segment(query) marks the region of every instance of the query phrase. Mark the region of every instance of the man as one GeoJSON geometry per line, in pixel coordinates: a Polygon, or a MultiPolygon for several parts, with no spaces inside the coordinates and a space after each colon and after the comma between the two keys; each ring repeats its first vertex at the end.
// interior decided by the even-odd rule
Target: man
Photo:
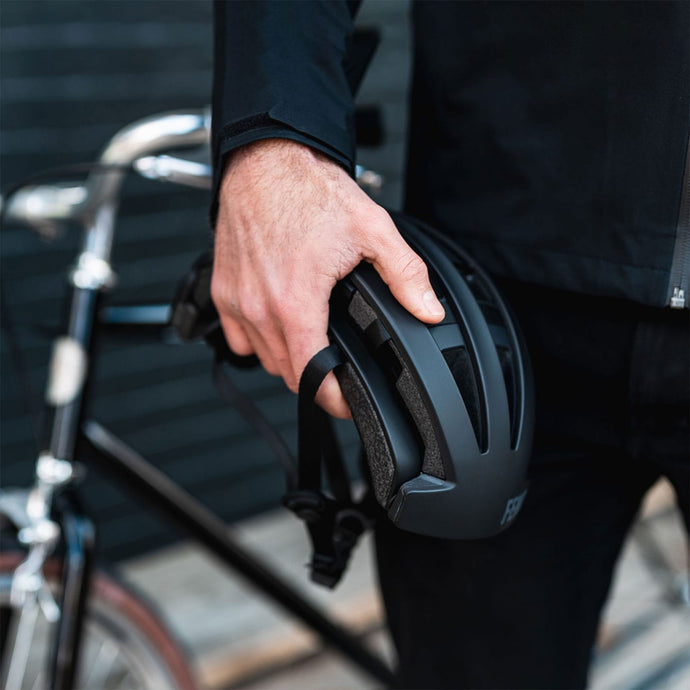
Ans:
{"type": "MultiPolygon", "coordinates": [[[[399,652],[401,688],[548,688],[584,686],[599,616],[619,548],[645,491],[661,473],[671,478],[688,521],[688,282],[690,250],[686,161],[688,136],[688,3],[634,3],[417,2],[413,12],[415,49],[405,209],[455,236],[502,285],[523,327],[534,363],[537,392],[537,423],[530,492],[517,524],[496,538],[471,542],[435,540],[404,533],[382,519],[376,529],[380,577],[390,627],[399,652]]],[[[281,376],[294,392],[306,362],[327,343],[328,296],[335,283],[362,260],[371,262],[404,307],[431,324],[444,317],[422,262],[399,236],[388,215],[359,189],[351,178],[354,156],[353,107],[348,78],[348,46],[357,2],[234,2],[217,4],[213,150],[217,182],[216,251],[212,291],[230,347],[238,354],[256,353],[268,372],[281,376]]],[[[319,391],[318,402],[333,415],[347,418],[348,410],[332,374],[319,391]]]]}

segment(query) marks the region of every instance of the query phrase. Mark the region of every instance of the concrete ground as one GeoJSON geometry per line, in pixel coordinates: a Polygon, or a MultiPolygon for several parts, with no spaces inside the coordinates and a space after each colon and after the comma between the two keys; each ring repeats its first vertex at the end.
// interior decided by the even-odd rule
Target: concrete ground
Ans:
{"type": "MultiPolygon", "coordinates": [[[[377,685],[334,652],[323,650],[316,638],[284,615],[248,585],[190,544],[182,544],[124,564],[123,570],[127,578],[146,593],[159,609],[190,653],[203,688],[216,690],[241,687],[253,690],[360,690],[377,685]]],[[[661,483],[650,493],[643,516],[630,535],[618,568],[612,594],[605,610],[598,649],[592,668],[591,687],[597,690],[672,690],[690,687],[690,608],[688,604],[687,543],[667,485],[661,483]]],[[[309,584],[304,566],[307,559],[307,540],[301,524],[282,510],[232,527],[237,538],[314,602],[351,629],[365,634],[366,643],[392,661],[393,650],[382,624],[382,610],[375,584],[375,575],[369,540],[360,545],[344,581],[333,593],[309,584]]]]}

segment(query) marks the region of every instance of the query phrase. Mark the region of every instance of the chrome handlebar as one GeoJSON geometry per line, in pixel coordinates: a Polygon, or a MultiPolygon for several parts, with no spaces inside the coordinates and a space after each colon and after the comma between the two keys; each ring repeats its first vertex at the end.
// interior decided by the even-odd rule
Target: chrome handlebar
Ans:
{"type": "MultiPolygon", "coordinates": [[[[208,109],[194,111],[165,113],[140,120],[122,129],[112,138],[99,157],[99,163],[105,166],[131,166],[139,158],[164,150],[208,144],[210,129],[210,115],[208,109]]],[[[89,175],[86,184],[87,193],[82,209],[86,232],[82,256],[109,264],[115,225],[115,218],[121,185],[126,173],[124,169],[95,171],[89,175]]]]}
{"type": "MultiPolygon", "coordinates": [[[[138,166],[136,161],[149,159],[158,152],[184,148],[208,146],[210,134],[210,113],[208,109],[177,111],[155,115],[135,122],[116,133],[98,157],[98,169],[91,172],[83,185],[66,184],[46,185],[32,185],[20,190],[8,200],[4,213],[7,219],[34,227],[44,237],[51,239],[56,233],[57,225],[63,221],[76,220],[86,228],[83,252],[99,260],[109,262],[113,238],[115,217],[122,183],[129,168],[146,170],[146,165],[138,166]]],[[[199,187],[210,187],[210,167],[201,165],[188,173],[184,183],[199,187]]],[[[150,174],[145,176],[162,179],[163,175],[150,174]]]]}
{"type": "Polygon", "coordinates": [[[134,169],[144,178],[170,182],[194,188],[205,189],[210,189],[212,184],[212,170],[209,164],[166,155],[148,156],[137,159],[134,163],[134,169]]]}
{"type": "MultiPolygon", "coordinates": [[[[100,169],[92,171],[83,185],[66,184],[34,185],[21,189],[8,200],[4,213],[7,219],[31,226],[44,238],[51,239],[56,235],[59,223],[70,220],[80,221],[87,230],[84,251],[99,260],[109,262],[114,230],[114,219],[117,208],[121,186],[128,169],[131,168],[145,178],[169,182],[198,189],[210,189],[212,182],[209,147],[211,121],[209,108],[186,111],[176,111],[154,115],[135,122],[116,133],[103,150],[98,159],[100,169]],[[194,147],[200,147],[199,161],[167,154],[155,155],[161,152],[194,147]]],[[[380,191],[383,181],[379,174],[358,165],[356,169],[356,181],[366,190],[375,194],[380,191]]]]}
{"type": "MultiPolygon", "coordinates": [[[[210,134],[210,113],[207,109],[185,112],[173,112],[156,115],[140,120],[120,130],[110,141],[100,155],[99,162],[105,166],[129,166],[142,156],[149,156],[159,151],[167,151],[178,148],[208,145],[210,134]]],[[[87,197],[86,208],[96,209],[100,206],[116,203],[125,171],[116,170],[111,172],[94,172],[87,181],[87,197]]]]}
{"type": "Polygon", "coordinates": [[[59,223],[77,218],[87,198],[86,186],[70,184],[56,184],[54,185],[32,185],[21,188],[6,202],[7,206],[4,210],[5,217],[9,220],[31,226],[46,240],[54,239],[57,234],[59,223]]]}

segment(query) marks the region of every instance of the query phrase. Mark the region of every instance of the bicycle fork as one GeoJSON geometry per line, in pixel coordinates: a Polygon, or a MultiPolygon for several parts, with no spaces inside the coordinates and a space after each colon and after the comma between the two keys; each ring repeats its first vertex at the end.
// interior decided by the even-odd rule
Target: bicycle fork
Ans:
{"type": "Polygon", "coordinates": [[[0,498],[0,509],[19,529],[18,535],[19,541],[29,546],[28,555],[17,567],[12,575],[10,598],[0,624],[1,685],[8,690],[18,690],[23,687],[31,651],[42,616],[51,628],[49,663],[44,670],[46,681],[43,686],[52,690],[70,690],[75,684],[86,603],[91,579],[94,550],[94,529],[92,521],[76,509],[70,496],[65,494],[58,497],[55,520],[27,515],[36,505],[36,487],[30,491],[4,492],[0,498]],[[57,602],[43,574],[43,566],[56,547],[61,533],[64,541],[64,554],[61,560],[61,586],[57,602]],[[7,509],[10,503],[14,503],[14,509],[7,509]]]}
{"type": "MultiPolygon", "coordinates": [[[[12,583],[13,599],[9,610],[17,611],[12,622],[4,626],[7,666],[2,672],[7,689],[21,688],[33,635],[41,613],[53,626],[48,687],[52,690],[70,690],[74,687],[79,658],[86,601],[90,584],[95,537],[94,524],[79,510],[67,489],[74,481],[78,472],[74,464],[75,452],[93,357],[93,328],[101,291],[112,283],[114,276],[105,258],[109,256],[109,243],[95,247],[93,228],[87,228],[83,251],[70,276],[69,315],[65,334],[55,339],[51,356],[48,383],[45,395],[49,431],[36,465],[36,480],[34,486],[18,504],[15,495],[10,518],[19,529],[19,541],[29,547],[28,556],[15,572],[12,583]],[[56,548],[61,534],[64,545],[59,606],[44,581],[41,569],[46,559],[56,548]],[[57,522],[51,519],[54,502],[57,509],[57,522]]],[[[114,208],[108,208],[109,214],[102,214],[97,220],[107,236],[114,216],[114,208]]]]}

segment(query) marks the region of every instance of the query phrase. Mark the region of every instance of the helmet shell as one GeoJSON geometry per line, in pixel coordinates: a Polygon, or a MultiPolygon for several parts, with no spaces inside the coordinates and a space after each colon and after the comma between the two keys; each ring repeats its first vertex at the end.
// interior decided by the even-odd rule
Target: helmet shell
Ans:
{"type": "Polygon", "coordinates": [[[425,260],[433,286],[447,313],[441,324],[424,324],[400,306],[374,268],[364,262],[335,287],[331,300],[329,331],[331,339],[338,344],[347,363],[335,370],[363,443],[369,476],[376,499],[386,510],[391,520],[402,529],[435,537],[470,539],[494,535],[509,525],[517,516],[526,492],[525,475],[531,452],[534,418],[533,384],[530,364],[522,336],[508,308],[489,276],[457,245],[433,229],[399,213],[392,216],[405,240],[425,260]]]}

